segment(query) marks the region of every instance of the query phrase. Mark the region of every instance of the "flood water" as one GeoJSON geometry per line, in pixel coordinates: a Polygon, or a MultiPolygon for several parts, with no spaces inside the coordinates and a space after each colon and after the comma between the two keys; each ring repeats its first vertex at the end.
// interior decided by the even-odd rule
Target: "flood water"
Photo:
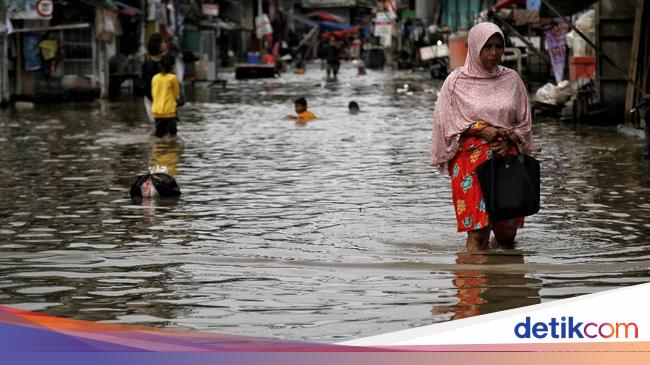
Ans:
{"type": "Polygon", "coordinates": [[[99,102],[61,105],[40,105],[30,110],[0,112],[0,169],[3,179],[0,200],[0,304],[70,318],[324,342],[336,342],[646,282],[650,279],[650,170],[643,156],[641,139],[618,136],[614,127],[578,127],[551,120],[535,120],[534,134],[542,151],[538,156],[542,166],[542,211],[527,220],[515,250],[495,250],[486,255],[463,255],[465,236],[456,231],[448,177],[438,175],[429,165],[431,118],[438,82],[427,80],[426,74],[374,72],[359,78],[349,64],[342,69],[339,83],[323,83],[323,71],[312,65],[305,76],[287,75],[273,80],[235,81],[229,72],[226,89],[198,87],[187,96],[192,101],[180,109],[179,136],[176,140],[151,138],[152,128],[146,121],[141,101],[99,102]],[[127,194],[135,176],[154,163],[168,166],[184,192],[180,200],[133,203],[127,194]],[[320,119],[303,127],[283,118],[293,111],[292,98],[303,95],[320,119]],[[421,88],[410,94],[396,91],[406,82],[417,83],[421,88]],[[346,103],[356,99],[363,112],[349,116],[346,103]]]}

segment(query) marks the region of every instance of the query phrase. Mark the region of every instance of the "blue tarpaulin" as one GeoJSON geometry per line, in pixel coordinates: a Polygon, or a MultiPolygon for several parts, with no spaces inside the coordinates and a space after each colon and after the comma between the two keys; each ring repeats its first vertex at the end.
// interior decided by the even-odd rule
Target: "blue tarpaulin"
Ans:
{"type": "Polygon", "coordinates": [[[353,28],[351,25],[345,24],[340,24],[328,21],[320,21],[321,26],[323,30],[336,30],[334,31],[343,30],[349,30],[353,28]]]}

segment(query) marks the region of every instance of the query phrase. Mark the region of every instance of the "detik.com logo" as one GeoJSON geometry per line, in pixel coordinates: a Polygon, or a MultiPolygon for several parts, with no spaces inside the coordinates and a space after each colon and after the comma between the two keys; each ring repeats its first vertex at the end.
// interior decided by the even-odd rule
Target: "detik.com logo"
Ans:
{"type": "Polygon", "coordinates": [[[526,339],[531,338],[542,339],[547,337],[559,339],[574,338],[602,338],[606,339],[613,338],[638,338],[638,334],[639,330],[637,324],[633,322],[627,323],[615,322],[617,323],[606,323],[584,322],[575,320],[573,316],[562,316],[559,321],[554,317],[547,322],[531,322],[531,318],[527,316],[524,321],[515,325],[514,330],[515,335],[519,338],[526,339]]]}

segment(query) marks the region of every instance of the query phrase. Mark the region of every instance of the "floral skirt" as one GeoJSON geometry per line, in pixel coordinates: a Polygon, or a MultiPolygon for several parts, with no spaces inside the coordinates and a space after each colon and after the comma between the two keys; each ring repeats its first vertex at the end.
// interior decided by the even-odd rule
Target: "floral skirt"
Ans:
{"type": "MultiPolygon", "coordinates": [[[[493,152],[485,139],[471,136],[469,137],[461,137],[459,150],[449,164],[449,170],[452,177],[451,183],[452,194],[459,232],[466,231],[473,231],[488,227],[511,228],[523,227],[524,217],[501,221],[491,222],[489,218],[475,169],[484,162],[492,158],[493,152]]],[[[507,154],[512,155],[517,153],[513,146],[507,154]]]]}

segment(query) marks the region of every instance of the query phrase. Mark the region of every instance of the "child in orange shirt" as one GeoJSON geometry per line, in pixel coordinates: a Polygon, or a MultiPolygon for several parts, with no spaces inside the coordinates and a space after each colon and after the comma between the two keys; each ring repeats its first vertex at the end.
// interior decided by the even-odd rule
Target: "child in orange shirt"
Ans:
{"type": "Polygon", "coordinates": [[[307,109],[307,102],[305,98],[301,97],[294,101],[295,111],[297,115],[289,115],[288,118],[296,120],[296,122],[301,123],[306,123],[315,119],[316,119],[316,115],[307,109]]]}

